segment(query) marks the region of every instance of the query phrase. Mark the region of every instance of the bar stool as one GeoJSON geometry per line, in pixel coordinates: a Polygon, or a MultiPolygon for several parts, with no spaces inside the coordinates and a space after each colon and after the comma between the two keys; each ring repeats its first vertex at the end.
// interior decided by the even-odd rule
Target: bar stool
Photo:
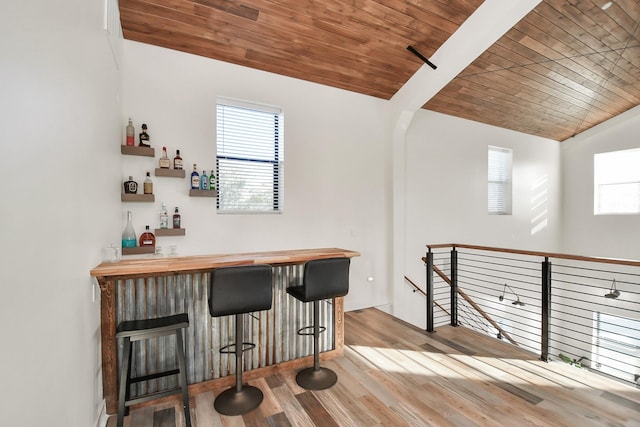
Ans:
{"type": "Polygon", "coordinates": [[[263,399],[263,393],[258,388],[242,383],[242,360],[243,352],[253,349],[256,344],[243,342],[243,333],[244,327],[243,314],[264,310],[269,310],[272,306],[273,293],[272,284],[272,268],[268,265],[252,265],[246,266],[222,267],[212,271],[210,277],[209,310],[212,317],[235,315],[235,342],[221,348],[220,353],[235,353],[236,363],[236,377],[235,386],[226,390],[216,397],[214,404],[215,410],[224,415],[241,415],[249,412],[258,407],[263,399]]]}
{"type": "Polygon", "coordinates": [[[125,321],[118,325],[116,333],[116,339],[123,338],[124,342],[122,361],[122,365],[120,373],[117,422],[117,427],[123,427],[125,408],[134,404],[148,401],[181,392],[183,401],[183,408],[186,426],[191,427],[186,366],[183,345],[182,329],[189,327],[189,319],[186,313],[152,319],[125,321]],[[132,345],[134,341],[149,339],[169,335],[176,335],[176,356],[178,360],[178,368],[147,375],[131,378],[132,345]],[[152,393],[130,399],[129,397],[131,384],[158,378],[178,374],[179,386],[169,390],[152,393]]]}
{"type": "Polygon", "coordinates": [[[313,335],[313,346],[314,366],[299,371],[296,376],[296,383],[307,390],[322,390],[333,386],[337,381],[337,375],[332,370],[319,366],[319,334],[325,331],[327,327],[319,326],[319,300],[345,296],[348,292],[349,286],[349,274],[350,258],[332,258],[313,260],[304,263],[303,286],[288,287],[286,292],[303,303],[313,302],[313,325],[304,327],[296,331],[300,335],[313,335]],[[304,332],[309,329],[313,329],[313,332],[304,332]]]}

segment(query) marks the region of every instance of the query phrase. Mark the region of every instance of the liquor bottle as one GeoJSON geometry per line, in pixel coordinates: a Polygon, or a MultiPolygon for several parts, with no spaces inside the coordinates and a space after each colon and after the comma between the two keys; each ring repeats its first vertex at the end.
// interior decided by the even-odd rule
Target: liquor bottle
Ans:
{"type": "Polygon", "coordinates": [[[216,188],[216,178],[212,170],[210,175],[209,178],[209,190],[215,190],[216,188]]]}
{"type": "Polygon", "coordinates": [[[209,177],[209,190],[215,190],[216,188],[216,182],[215,176],[212,169],[210,176],[209,177]]]}
{"type": "Polygon", "coordinates": [[[126,145],[129,146],[134,146],[134,129],[131,118],[129,118],[128,124],[126,127],[126,145]]]}
{"type": "Polygon", "coordinates": [[[179,212],[178,207],[175,207],[175,212],[173,215],[173,228],[175,229],[179,229],[181,226],[181,217],[179,212]]]}
{"type": "Polygon", "coordinates": [[[136,181],[134,181],[132,175],[131,177],[130,175],[128,180],[124,182],[124,193],[127,194],[136,194],[137,192],[138,185],[136,181]]]}
{"type": "Polygon", "coordinates": [[[143,193],[146,194],[153,194],[153,183],[150,177],[150,172],[148,172],[147,171],[145,180],[143,183],[143,193]]]}
{"type": "Polygon", "coordinates": [[[196,169],[197,169],[197,167],[195,163],[193,166],[193,171],[191,175],[191,189],[200,189],[200,177],[196,169]]]}
{"type": "Polygon", "coordinates": [[[203,170],[203,172],[200,178],[200,189],[203,190],[208,190],[209,186],[209,178],[207,174],[206,175],[206,170],[203,170]]]}
{"type": "Polygon", "coordinates": [[[174,165],[174,169],[182,170],[183,168],[183,160],[181,156],[180,155],[180,150],[176,150],[176,155],[173,160],[174,165]]]}
{"type": "Polygon", "coordinates": [[[132,223],[132,215],[131,211],[127,211],[127,223],[123,232],[122,237],[122,247],[125,248],[132,247],[136,247],[137,242],[135,232],[132,223]]]}
{"type": "Polygon", "coordinates": [[[163,229],[168,229],[168,223],[169,219],[167,209],[164,203],[162,205],[160,216],[160,228],[163,229]]]}
{"type": "Polygon", "coordinates": [[[156,239],[154,234],[150,231],[149,225],[145,225],[145,232],[143,232],[140,236],[139,242],[139,246],[155,246],[156,239]]]}
{"type": "Polygon", "coordinates": [[[147,125],[143,123],[141,126],[142,130],[142,131],[139,135],[139,146],[144,147],[150,147],[150,138],[146,130],[147,130],[147,125]]]}
{"type": "Polygon", "coordinates": [[[163,169],[169,169],[171,164],[170,160],[167,155],[167,151],[165,146],[162,149],[162,156],[159,160],[159,167],[163,169]]]}

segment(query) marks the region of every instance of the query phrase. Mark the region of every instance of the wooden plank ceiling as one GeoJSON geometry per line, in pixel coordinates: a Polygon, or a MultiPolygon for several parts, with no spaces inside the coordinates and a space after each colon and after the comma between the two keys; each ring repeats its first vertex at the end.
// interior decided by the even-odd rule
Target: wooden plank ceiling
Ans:
{"type": "MultiPolygon", "coordinates": [[[[423,63],[406,48],[411,45],[428,59],[481,4],[481,0],[120,0],[120,11],[124,37],[128,39],[182,51],[389,100],[423,63]]],[[[606,0],[544,0],[527,16],[424,105],[426,109],[557,140],[565,139],[640,104],[640,0],[617,0],[606,10],[600,9],[606,0]]]]}

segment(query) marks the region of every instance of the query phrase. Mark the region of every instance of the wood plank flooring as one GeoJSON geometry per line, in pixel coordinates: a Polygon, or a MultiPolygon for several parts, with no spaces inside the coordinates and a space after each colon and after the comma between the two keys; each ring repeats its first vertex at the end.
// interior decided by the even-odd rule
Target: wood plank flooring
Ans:
{"type": "MultiPolygon", "coordinates": [[[[596,427],[640,426],[640,390],[587,371],[558,362],[545,363],[538,360],[536,355],[462,327],[442,327],[431,335],[373,308],[345,313],[345,353],[343,357],[321,363],[337,372],[339,384],[328,390],[310,392],[296,385],[294,371],[285,371],[249,382],[263,390],[265,398],[261,406],[247,415],[235,417],[220,416],[213,408],[213,399],[221,390],[190,396],[193,427],[243,427],[266,426],[273,427],[394,426],[509,426],[596,427]]],[[[184,421],[178,398],[167,403],[136,409],[125,420],[125,427],[184,427],[184,421]]],[[[109,418],[108,427],[115,427],[115,415],[109,418]]]]}

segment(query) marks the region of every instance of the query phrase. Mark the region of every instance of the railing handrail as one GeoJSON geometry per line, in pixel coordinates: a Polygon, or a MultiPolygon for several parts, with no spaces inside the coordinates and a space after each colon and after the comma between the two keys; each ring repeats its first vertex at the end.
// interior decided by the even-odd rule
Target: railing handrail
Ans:
{"type": "Polygon", "coordinates": [[[640,261],[624,259],[587,256],[567,254],[547,252],[493,247],[453,243],[448,243],[446,244],[438,244],[426,245],[429,250],[447,248],[453,248],[451,249],[461,248],[488,251],[524,255],[537,256],[547,258],[566,259],[571,260],[592,262],[640,267],[640,261]]]}

